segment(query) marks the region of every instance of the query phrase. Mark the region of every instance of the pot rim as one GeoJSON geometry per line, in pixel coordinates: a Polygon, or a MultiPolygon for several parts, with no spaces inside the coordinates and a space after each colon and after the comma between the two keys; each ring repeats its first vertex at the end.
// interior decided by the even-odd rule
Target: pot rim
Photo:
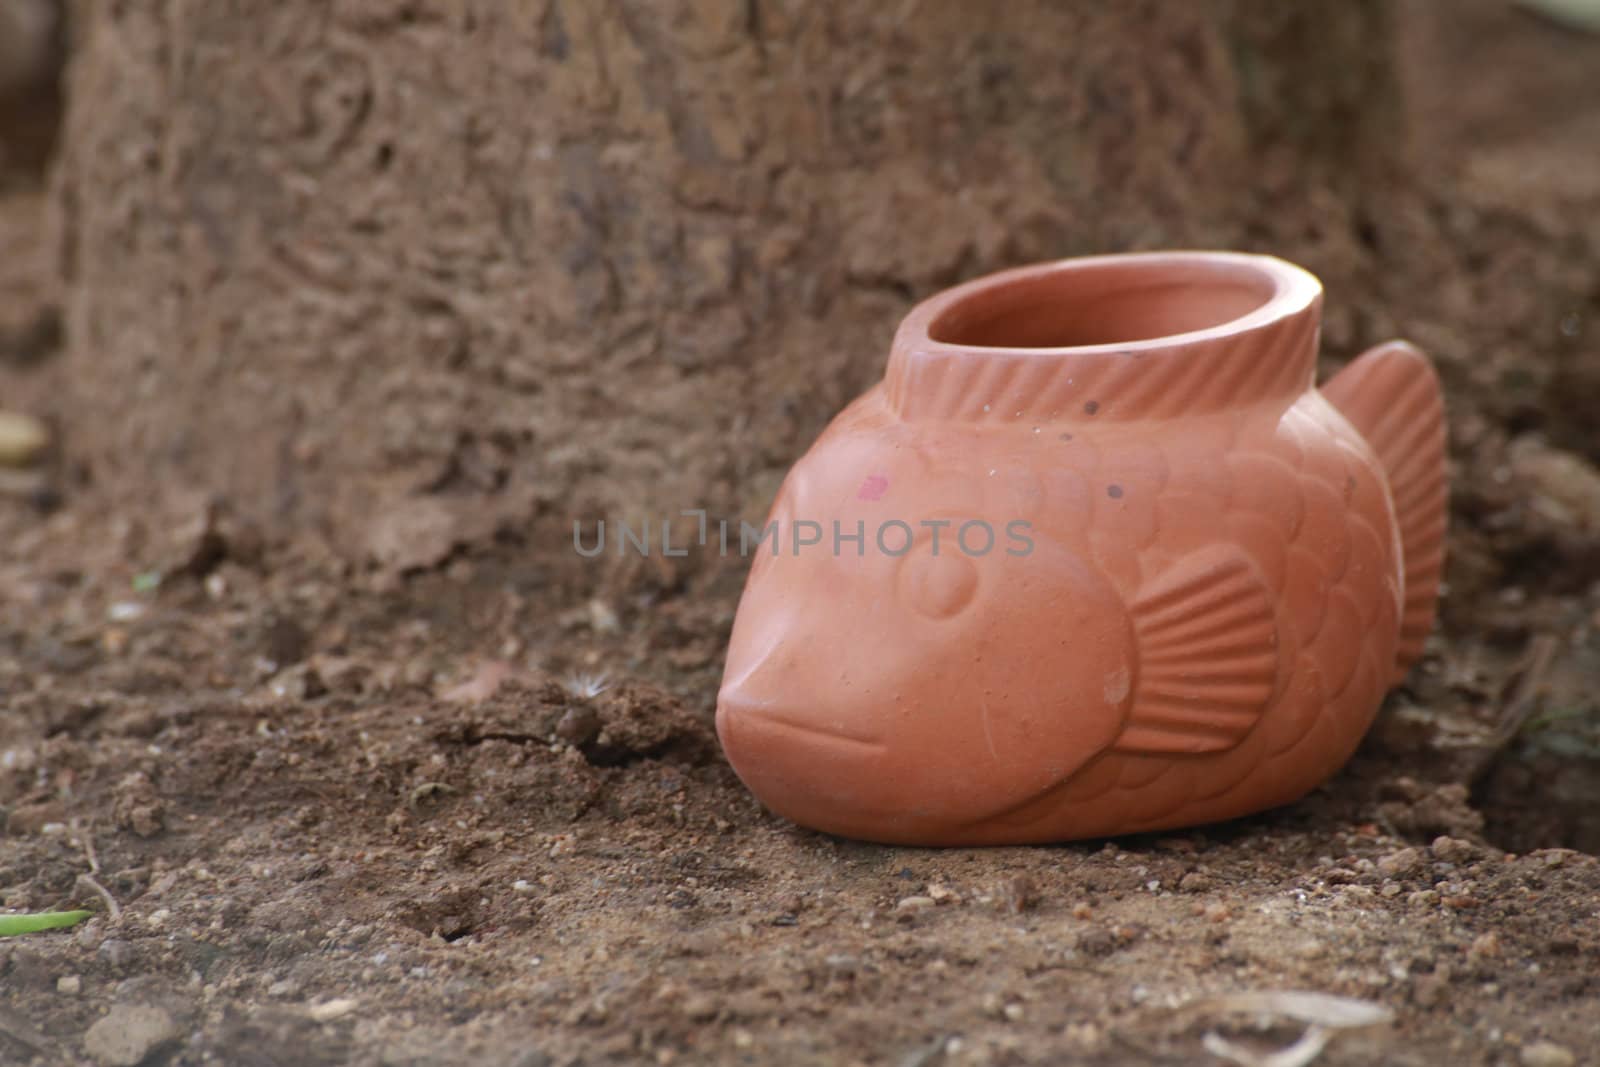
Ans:
{"type": "Polygon", "coordinates": [[[894,348],[932,355],[967,353],[1047,356],[1148,353],[1251,332],[1312,311],[1319,305],[1323,287],[1313,274],[1287,261],[1265,254],[1194,250],[1107,254],[1056,260],[999,271],[951,287],[917,304],[904,318],[896,334],[894,348]],[[1162,288],[1185,283],[1260,287],[1262,302],[1246,312],[1202,328],[1144,338],[1052,346],[989,345],[937,339],[935,335],[952,314],[980,300],[1053,281],[1063,285],[1063,295],[1082,292],[1094,282],[1121,291],[1113,279],[1121,277],[1129,290],[1162,288]]]}

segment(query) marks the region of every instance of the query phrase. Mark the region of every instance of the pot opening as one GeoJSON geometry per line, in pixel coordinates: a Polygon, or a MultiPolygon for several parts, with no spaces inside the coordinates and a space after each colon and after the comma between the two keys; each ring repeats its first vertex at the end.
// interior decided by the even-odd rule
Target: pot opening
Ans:
{"type": "Polygon", "coordinates": [[[1068,265],[1048,272],[999,277],[961,297],[939,313],[928,326],[928,336],[934,342],[971,347],[1004,348],[1062,348],[1133,343],[1220,327],[1264,307],[1278,292],[1278,281],[1266,271],[1235,263],[1197,261],[1185,264],[1102,261],[1091,266],[1068,265]]]}

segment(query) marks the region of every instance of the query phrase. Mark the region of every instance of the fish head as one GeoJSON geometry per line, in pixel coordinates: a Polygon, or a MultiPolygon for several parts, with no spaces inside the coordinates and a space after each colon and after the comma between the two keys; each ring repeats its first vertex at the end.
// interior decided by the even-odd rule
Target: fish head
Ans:
{"type": "Polygon", "coordinates": [[[719,736],[735,771],[769,808],[801,824],[844,835],[911,843],[962,838],[964,828],[1021,806],[1063,781],[1108,744],[1120,727],[1132,683],[1133,637],[1120,595],[1077,548],[1061,542],[1005,493],[973,491],[985,483],[981,458],[847,436],[821,442],[791,472],[774,504],[738,610],[716,713],[719,736]]]}

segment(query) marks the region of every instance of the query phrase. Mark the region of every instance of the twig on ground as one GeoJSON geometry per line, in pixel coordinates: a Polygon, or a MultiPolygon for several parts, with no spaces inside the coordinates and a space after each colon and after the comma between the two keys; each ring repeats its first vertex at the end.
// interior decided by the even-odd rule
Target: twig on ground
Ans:
{"type": "Polygon", "coordinates": [[[407,805],[410,810],[415,811],[419,810],[421,802],[426,798],[435,796],[455,794],[456,790],[448,784],[437,782],[424,782],[413,789],[408,797],[407,805]]]}
{"type": "Polygon", "coordinates": [[[106,904],[110,919],[114,922],[120,919],[122,912],[120,905],[108,890],[94,877],[101,873],[100,863],[94,846],[91,831],[74,818],[72,825],[78,841],[84,852],[90,868],[90,873],[78,875],[78,882],[87,886],[98,894],[106,904]]]}
{"type": "Polygon", "coordinates": [[[1532,637],[1519,668],[1520,677],[1512,688],[1492,736],[1498,748],[1514,738],[1539,705],[1545,678],[1560,642],[1555,635],[1541,634],[1532,637]]]}
{"type": "Polygon", "coordinates": [[[1207,997],[1182,1006],[1179,1013],[1220,1015],[1241,1014],[1292,1019],[1308,1025],[1306,1030],[1290,1046],[1267,1052],[1260,1052],[1229,1040],[1213,1029],[1203,1035],[1203,1047],[1213,1055],[1244,1067],[1305,1067],[1316,1059],[1340,1031],[1356,1030],[1388,1024],[1396,1017],[1393,1010],[1377,1002],[1310,991],[1280,990],[1261,990],[1207,997]]]}
{"type": "Polygon", "coordinates": [[[1544,682],[1554,656],[1560,645],[1560,638],[1550,634],[1538,634],[1529,639],[1526,651],[1502,689],[1502,709],[1484,748],[1466,776],[1469,784],[1474,784],[1486,775],[1542,703],[1544,682]]]}
{"type": "Polygon", "coordinates": [[[77,877],[79,882],[93,890],[103,899],[107,906],[110,919],[114,922],[120,919],[122,912],[119,904],[106,888],[90,874],[81,874],[77,877]]]}
{"type": "Polygon", "coordinates": [[[98,875],[101,869],[90,832],[84,828],[78,819],[74,818],[72,822],[72,827],[89,863],[92,874],[98,875]]]}

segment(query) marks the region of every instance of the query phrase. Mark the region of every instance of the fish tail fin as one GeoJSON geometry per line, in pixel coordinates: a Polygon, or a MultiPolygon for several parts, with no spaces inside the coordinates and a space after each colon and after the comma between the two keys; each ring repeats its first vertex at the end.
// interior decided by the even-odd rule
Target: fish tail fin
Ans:
{"type": "Polygon", "coordinates": [[[1273,598],[1253,563],[1235,547],[1219,545],[1193,552],[1159,575],[1136,599],[1131,611],[1139,648],[1138,682],[1126,723],[1112,748],[1130,754],[1206,753],[1225,750],[1238,744],[1254,727],[1269,704],[1276,683],[1278,660],[1277,624],[1273,598]]]}
{"type": "Polygon", "coordinates": [[[1404,604],[1393,681],[1398,682],[1420,656],[1426,636],[1433,626],[1443,565],[1447,517],[1446,428],[1439,378],[1425,355],[1407,342],[1393,341],[1368,350],[1321,387],[1322,394],[1364,437],[1384,469],[1397,517],[1403,554],[1404,604]]]}

